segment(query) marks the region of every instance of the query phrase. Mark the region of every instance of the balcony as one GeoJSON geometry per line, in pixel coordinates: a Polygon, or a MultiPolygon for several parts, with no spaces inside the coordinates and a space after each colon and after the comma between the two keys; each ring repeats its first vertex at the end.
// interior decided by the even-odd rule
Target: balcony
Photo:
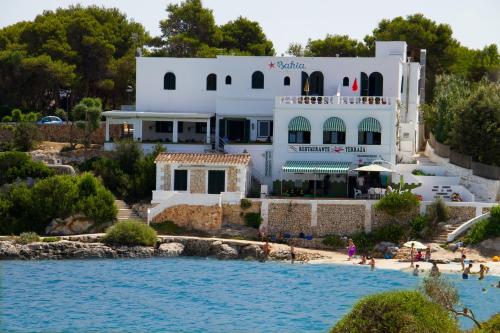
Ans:
{"type": "Polygon", "coordinates": [[[338,106],[344,107],[349,106],[354,106],[358,107],[362,106],[371,107],[386,107],[393,108],[397,104],[397,99],[393,97],[379,96],[277,96],[275,99],[275,105],[277,109],[294,105],[307,106],[333,107],[338,106]]]}

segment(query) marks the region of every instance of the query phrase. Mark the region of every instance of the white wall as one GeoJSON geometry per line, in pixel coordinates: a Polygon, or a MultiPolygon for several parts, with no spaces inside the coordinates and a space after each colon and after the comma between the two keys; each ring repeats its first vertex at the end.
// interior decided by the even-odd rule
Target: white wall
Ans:
{"type": "Polygon", "coordinates": [[[245,151],[251,155],[251,175],[257,179],[263,184],[272,185],[272,176],[265,176],[265,167],[266,159],[265,157],[266,151],[272,152],[272,145],[268,144],[228,144],[224,147],[226,152],[231,153],[241,153],[245,152],[245,151]]]}

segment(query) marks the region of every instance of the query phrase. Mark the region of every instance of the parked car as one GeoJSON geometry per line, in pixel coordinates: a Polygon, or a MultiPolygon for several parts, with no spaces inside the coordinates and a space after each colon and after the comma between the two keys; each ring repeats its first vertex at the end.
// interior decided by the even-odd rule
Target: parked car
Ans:
{"type": "Polygon", "coordinates": [[[61,118],[54,116],[48,116],[41,118],[38,122],[37,120],[37,124],[50,124],[48,125],[57,124],[63,124],[63,122],[61,119],[61,118]]]}

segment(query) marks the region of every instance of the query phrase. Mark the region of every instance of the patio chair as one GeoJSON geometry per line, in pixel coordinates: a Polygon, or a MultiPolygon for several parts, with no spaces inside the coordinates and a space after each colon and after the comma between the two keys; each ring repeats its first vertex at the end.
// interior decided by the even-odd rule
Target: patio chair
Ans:
{"type": "Polygon", "coordinates": [[[305,240],[312,240],[313,238],[313,236],[311,235],[306,235],[305,238],[305,240]]]}
{"type": "Polygon", "coordinates": [[[372,197],[374,198],[376,194],[375,192],[375,188],[369,188],[367,194],[368,192],[368,199],[372,199],[372,197]]]}
{"type": "Polygon", "coordinates": [[[362,191],[358,189],[354,189],[354,198],[357,199],[361,199],[363,196],[362,191]]]}

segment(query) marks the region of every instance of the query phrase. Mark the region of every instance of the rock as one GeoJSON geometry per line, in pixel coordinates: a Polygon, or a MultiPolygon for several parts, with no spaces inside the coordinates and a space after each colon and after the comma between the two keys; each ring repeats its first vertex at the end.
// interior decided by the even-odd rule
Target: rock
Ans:
{"type": "Polygon", "coordinates": [[[46,228],[45,233],[48,235],[71,235],[89,233],[94,226],[92,221],[88,220],[85,216],[81,215],[76,215],[63,219],[57,218],[51,221],[51,222],[46,228]]]}
{"type": "Polygon", "coordinates": [[[184,248],[185,248],[183,244],[174,242],[172,243],[167,243],[161,244],[157,250],[155,251],[155,255],[162,257],[174,257],[182,255],[184,248]]]}
{"type": "Polygon", "coordinates": [[[235,248],[227,244],[221,244],[218,249],[216,256],[219,259],[237,259],[238,257],[238,250],[235,248]]]}
{"type": "Polygon", "coordinates": [[[154,248],[152,247],[140,246],[130,246],[132,247],[124,246],[120,246],[115,248],[114,249],[119,257],[132,258],[149,258],[153,256],[155,252],[154,248]]]}
{"type": "Polygon", "coordinates": [[[262,249],[259,245],[255,244],[251,244],[251,245],[244,246],[241,250],[241,257],[245,259],[257,259],[259,260],[264,259],[265,255],[262,249]]]}
{"type": "Polygon", "coordinates": [[[280,250],[272,251],[271,252],[269,256],[274,259],[277,260],[290,260],[291,254],[290,255],[290,250],[286,249],[278,249],[280,250]]]}
{"type": "Polygon", "coordinates": [[[489,256],[496,256],[500,255],[500,237],[496,237],[498,238],[493,238],[482,241],[478,246],[479,251],[484,255],[489,256]]]}
{"type": "Polygon", "coordinates": [[[14,259],[19,257],[19,250],[12,242],[8,241],[0,241],[0,259],[14,259]]]}
{"type": "Polygon", "coordinates": [[[185,248],[183,254],[183,255],[194,256],[203,256],[201,257],[207,256],[210,254],[211,244],[212,243],[208,241],[203,239],[186,239],[183,244],[184,244],[185,248]]]}
{"type": "Polygon", "coordinates": [[[390,254],[393,258],[397,252],[399,248],[394,243],[388,242],[380,242],[374,246],[373,250],[371,255],[372,255],[376,258],[383,258],[385,254],[390,254]]]}

